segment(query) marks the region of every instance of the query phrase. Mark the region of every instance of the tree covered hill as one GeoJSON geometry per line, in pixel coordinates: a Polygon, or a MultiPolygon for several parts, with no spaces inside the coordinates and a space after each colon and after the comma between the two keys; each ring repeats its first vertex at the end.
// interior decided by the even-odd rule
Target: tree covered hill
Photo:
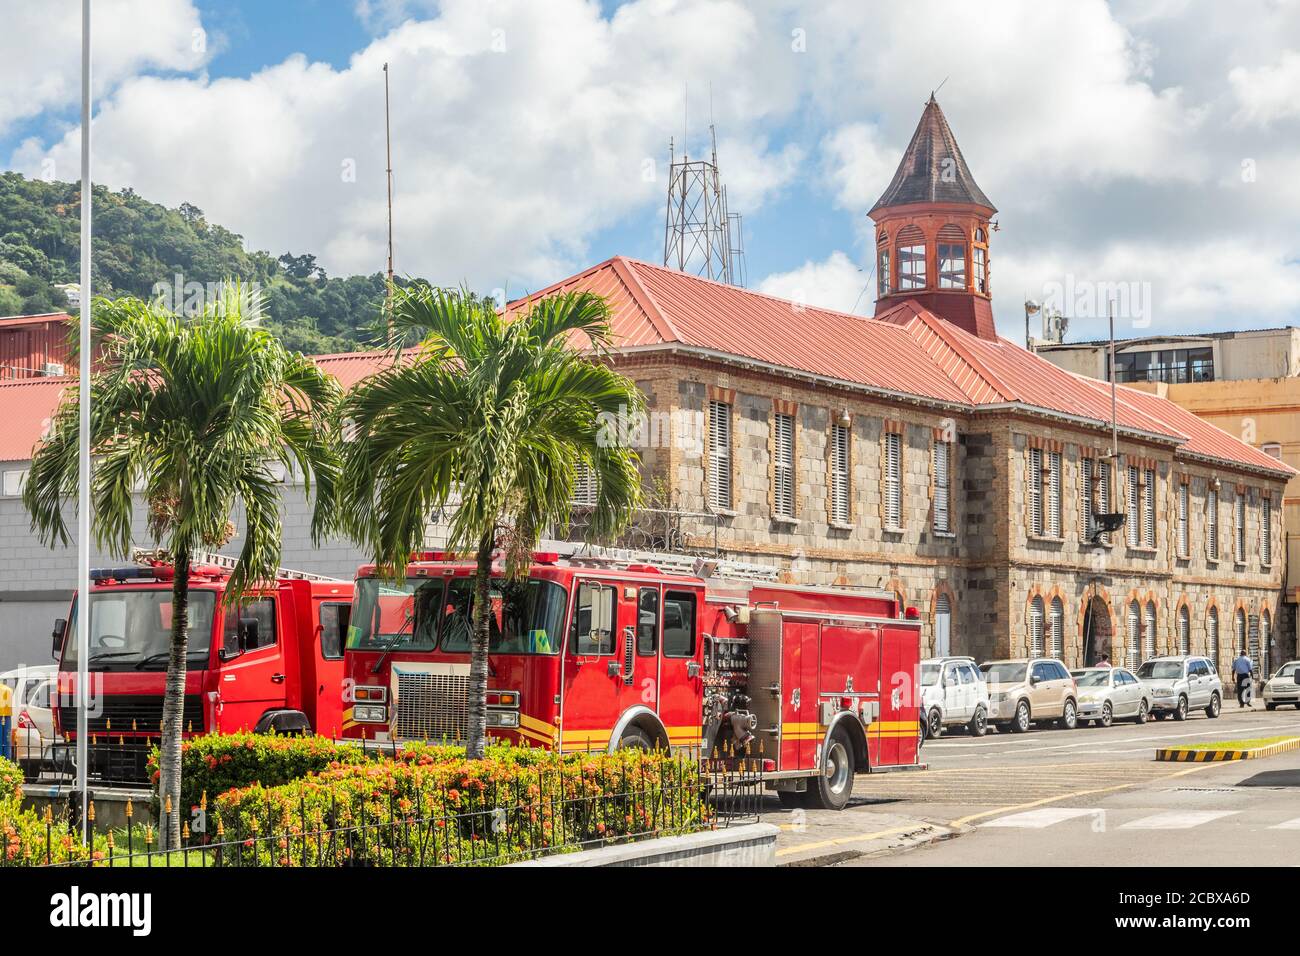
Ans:
{"type": "MultiPolygon", "coordinates": [[[[96,185],[94,192],[94,247],[92,267],[96,294],[151,297],[157,283],[175,284],[178,273],[185,283],[215,283],[231,277],[259,284],[265,297],[268,327],[290,348],[312,354],[351,350],[366,344],[385,295],[384,275],[328,277],[310,254],[273,256],[265,251],[246,251],[242,237],[220,225],[208,222],[201,210],[185,202],[175,210],[145,200],[129,188],[114,192],[96,185]]],[[[0,316],[65,311],[68,300],[55,284],[79,282],[80,184],[28,179],[15,172],[0,173],[0,316]]]]}

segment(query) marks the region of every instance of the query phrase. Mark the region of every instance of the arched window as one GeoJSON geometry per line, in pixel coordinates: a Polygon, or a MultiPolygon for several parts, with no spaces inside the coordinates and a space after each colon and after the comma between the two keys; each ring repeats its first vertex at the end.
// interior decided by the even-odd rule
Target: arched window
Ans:
{"type": "Polygon", "coordinates": [[[958,289],[965,290],[967,286],[966,248],[964,232],[960,227],[950,224],[944,226],[939,232],[937,239],[938,287],[942,289],[958,289]]]}
{"type": "Polygon", "coordinates": [[[1148,602],[1145,609],[1144,629],[1142,643],[1143,652],[1142,657],[1144,661],[1154,658],[1156,654],[1156,632],[1157,620],[1156,605],[1152,602],[1148,602]]]}
{"type": "Polygon", "coordinates": [[[1247,625],[1245,611],[1239,607],[1234,614],[1234,622],[1235,644],[1233,649],[1235,654],[1243,653],[1247,651],[1247,625]]]}
{"type": "Polygon", "coordinates": [[[976,229],[974,235],[974,244],[972,254],[973,276],[973,285],[975,291],[985,294],[989,293],[987,233],[983,227],[976,229]]]}
{"type": "Polygon", "coordinates": [[[1050,631],[1051,647],[1050,652],[1051,656],[1059,660],[1063,658],[1064,630],[1064,620],[1063,604],[1060,597],[1053,597],[1050,607],[1050,631]]]}
{"type": "Polygon", "coordinates": [[[1041,596],[1035,596],[1031,602],[1028,615],[1029,645],[1029,655],[1035,657],[1044,655],[1044,604],[1041,596]]]}
{"type": "Polygon", "coordinates": [[[951,605],[947,593],[939,593],[936,597],[933,626],[934,634],[934,656],[944,656],[950,654],[951,605]]]}
{"type": "Polygon", "coordinates": [[[1252,655],[1252,659],[1256,664],[1262,674],[1269,674],[1269,656],[1271,637],[1271,614],[1266,610],[1260,614],[1258,641],[1255,651],[1252,655]]]}
{"type": "Polygon", "coordinates": [[[1184,605],[1179,608],[1178,617],[1178,653],[1186,655],[1191,653],[1190,644],[1190,614],[1187,606],[1184,605]]]}
{"type": "Polygon", "coordinates": [[[1127,621],[1126,666],[1132,669],[1137,668],[1140,662],[1140,619],[1141,613],[1139,603],[1135,600],[1129,603],[1127,611],[1127,621]]]}
{"type": "Polygon", "coordinates": [[[877,267],[878,289],[878,297],[883,297],[889,294],[891,290],[891,264],[890,251],[887,232],[882,229],[878,237],[878,262],[877,267]]]}
{"type": "Polygon", "coordinates": [[[900,291],[925,289],[927,278],[926,253],[924,236],[919,226],[909,225],[898,232],[897,245],[898,282],[900,291]]]}
{"type": "Polygon", "coordinates": [[[1206,626],[1207,626],[1208,654],[1215,663],[1217,668],[1219,657],[1219,617],[1217,608],[1211,607],[1208,612],[1206,626]]]}

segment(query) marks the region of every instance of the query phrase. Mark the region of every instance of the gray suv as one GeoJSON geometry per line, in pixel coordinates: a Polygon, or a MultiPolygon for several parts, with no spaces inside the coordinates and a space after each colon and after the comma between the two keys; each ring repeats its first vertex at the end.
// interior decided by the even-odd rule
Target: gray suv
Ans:
{"type": "Polygon", "coordinates": [[[1152,714],[1159,721],[1170,715],[1176,720],[1185,720],[1192,709],[1203,709],[1208,718],[1218,718],[1222,708],[1222,683],[1214,664],[1208,657],[1191,655],[1181,655],[1154,658],[1142,663],[1136,675],[1149,688],[1152,714]]]}

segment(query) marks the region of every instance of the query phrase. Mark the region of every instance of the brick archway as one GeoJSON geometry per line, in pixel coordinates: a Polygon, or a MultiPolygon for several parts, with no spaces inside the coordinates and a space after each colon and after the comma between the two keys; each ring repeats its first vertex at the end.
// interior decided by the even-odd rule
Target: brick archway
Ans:
{"type": "Polygon", "coordinates": [[[1090,666],[1096,663],[1097,656],[1104,652],[1110,655],[1112,662],[1118,659],[1121,649],[1116,644],[1118,630],[1111,599],[1107,589],[1097,584],[1089,584],[1080,599],[1078,622],[1076,632],[1078,640],[1078,659],[1083,666],[1090,666]]]}

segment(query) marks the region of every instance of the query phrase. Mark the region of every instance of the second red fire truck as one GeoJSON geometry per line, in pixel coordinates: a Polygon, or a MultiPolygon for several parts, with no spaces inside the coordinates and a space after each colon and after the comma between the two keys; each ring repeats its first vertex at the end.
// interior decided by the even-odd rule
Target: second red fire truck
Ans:
{"type": "MultiPolygon", "coordinates": [[[[703,560],[683,568],[681,556],[599,557],[537,553],[525,578],[507,579],[496,564],[490,594],[489,736],[567,751],[645,747],[697,748],[706,754],[748,751],[764,760],[764,777],[786,804],[840,809],[849,801],[855,773],[919,767],[918,707],[914,687],[919,660],[920,621],[914,609],[901,608],[893,592],[807,587],[779,583],[758,572],[735,576],[729,566],[703,560]]],[[[353,699],[344,712],[343,737],[384,742],[462,740],[467,732],[470,634],[474,564],[438,553],[425,553],[408,566],[406,581],[394,586],[369,566],[359,571],[344,666],[353,699]]]]}

